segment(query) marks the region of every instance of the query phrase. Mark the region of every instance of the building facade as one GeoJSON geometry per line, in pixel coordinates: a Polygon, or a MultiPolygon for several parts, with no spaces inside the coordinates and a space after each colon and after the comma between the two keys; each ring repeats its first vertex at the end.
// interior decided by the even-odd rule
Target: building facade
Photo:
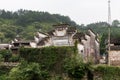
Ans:
{"type": "Polygon", "coordinates": [[[94,63],[99,63],[100,55],[99,48],[100,44],[99,43],[98,37],[90,28],[86,33],[78,32],[75,27],[71,27],[70,25],[66,24],[59,24],[57,25],[53,25],[54,29],[51,31],[46,33],[38,32],[36,34],[33,41],[26,41],[22,40],[18,35],[11,43],[12,44],[0,44],[0,49],[4,49],[8,48],[12,50],[12,51],[14,51],[12,52],[17,54],[20,47],[31,48],[39,48],[51,46],[75,46],[76,44],[78,51],[78,55],[79,53],[82,58],[83,58],[84,62],[90,62],[90,61],[94,63]]]}
{"type": "Polygon", "coordinates": [[[77,41],[77,44],[78,52],[82,57],[85,62],[91,61],[95,63],[99,63],[100,54],[99,49],[99,41],[96,34],[91,30],[90,29],[86,32],[88,33],[77,32],[77,30],[73,27],[71,27],[67,24],[61,24],[57,25],[53,25],[54,29],[55,30],[49,31],[51,32],[45,33],[37,32],[35,36],[34,37],[36,44],[37,45],[36,48],[38,48],[50,46],[74,46],[76,41],[77,41]]]}
{"type": "Polygon", "coordinates": [[[107,46],[107,50],[109,55],[108,58],[110,62],[110,66],[111,65],[117,66],[120,65],[120,38],[111,38],[110,41],[110,52],[108,49],[108,44],[107,46]]]}

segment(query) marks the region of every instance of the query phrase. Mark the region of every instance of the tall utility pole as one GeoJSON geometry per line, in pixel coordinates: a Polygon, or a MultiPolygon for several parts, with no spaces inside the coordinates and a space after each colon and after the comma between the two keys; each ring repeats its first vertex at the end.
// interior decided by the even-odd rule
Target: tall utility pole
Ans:
{"type": "Polygon", "coordinates": [[[110,67],[110,49],[111,51],[110,46],[110,37],[111,39],[110,35],[111,29],[110,30],[111,24],[111,11],[110,0],[108,0],[108,64],[110,67]]]}

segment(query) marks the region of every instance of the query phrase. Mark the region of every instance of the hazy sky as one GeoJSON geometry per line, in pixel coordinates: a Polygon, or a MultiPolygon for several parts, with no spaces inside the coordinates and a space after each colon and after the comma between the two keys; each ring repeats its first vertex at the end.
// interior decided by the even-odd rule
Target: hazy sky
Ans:
{"type": "MultiPolygon", "coordinates": [[[[107,12],[108,6],[107,7],[108,3],[107,5],[108,0],[0,0],[0,9],[10,10],[11,11],[15,11],[19,9],[38,10],[36,11],[46,11],[50,13],[55,14],[57,13],[63,15],[68,16],[77,23],[80,24],[87,24],[95,22],[103,21],[107,21],[107,17],[108,11],[107,12]]],[[[117,19],[119,20],[120,18],[120,0],[111,0],[111,5],[112,9],[111,7],[112,15],[112,20],[117,19]]]]}

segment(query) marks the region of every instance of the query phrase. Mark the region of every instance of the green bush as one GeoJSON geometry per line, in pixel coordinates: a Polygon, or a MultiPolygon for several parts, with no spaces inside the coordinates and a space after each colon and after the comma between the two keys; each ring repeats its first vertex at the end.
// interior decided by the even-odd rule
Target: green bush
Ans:
{"type": "Polygon", "coordinates": [[[79,60],[75,58],[77,57],[73,56],[72,57],[65,60],[64,67],[65,72],[67,73],[69,77],[76,80],[80,80],[84,77],[87,72],[89,66],[84,63],[82,62],[84,61],[76,61],[79,60]]]}
{"type": "Polygon", "coordinates": [[[0,80],[7,80],[7,78],[5,77],[7,77],[9,72],[11,68],[9,67],[4,66],[0,66],[0,80]]]}
{"type": "Polygon", "coordinates": [[[47,80],[48,76],[49,78],[47,71],[45,71],[41,70],[41,68],[39,64],[37,63],[29,63],[29,64],[26,62],[22,62],[19,66],[12,68],[10,72],[9,71],[9,76],[6,78],[9,80],[47,80]]]}
{"type": "Polygon", "coordinates": [[[20,59],[19,55],[13,55],[15,56],[10,56],[12,57],[8,60],[11,62],[19,62],[20,60],[20,59]]]}
{"type": "Polygon", "coordinates": [[[61,73],[63,69],[62,68],[64,60],[65,59],[71,56],[71,55],[75,55],[75,49],[76,51],[75,47],[55,47],[51,46],[53,47],[47,47],[38,49],[36,48],[21,48],[20,51],[20,57],[24,58],[26,61],[31,62],[36,62],[40,64],[40,66],[41,64],[43,68],[50,71],[55,71],[57,73],[61,73]]]}
{"type": "Polygon", "coordinates": [[[7,75],[0,75],[0,80],[7,80],[7,77],[6,79],[7,75]]]}
{"type": "Polygon", "coordinates": [[[3,57],[5,62],[8,62],[10,58],[12,55],[11,51],[9,50],[0,50],[0,53],[3,57]]]}
{"type": "Polygon", "coordinates": [[[4,55],[0,54],[0,62],[3,62],[4,60],[3,56],[4,55]]]}

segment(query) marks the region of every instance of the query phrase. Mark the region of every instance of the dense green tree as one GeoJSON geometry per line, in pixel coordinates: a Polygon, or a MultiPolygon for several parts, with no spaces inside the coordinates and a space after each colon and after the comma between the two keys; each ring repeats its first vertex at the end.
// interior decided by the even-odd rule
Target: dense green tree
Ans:
{"type": "Polygon", "coordinates": [[[2,61],[3,63],[4,59],[3,56],[4,55],[0,54],[0,65],[2,61]]]}
{"type": "Polygon", "coordinates": [[[19,10],[14,12],[10,11],[0,10],[0,31],[2,34],[0,37],[2,38],[0,38],[3,42],[7,42],[14,38],[15,38],[15,36],[19,34],[20,35],[25,39],[33,39],[33,36],[35,32],[40,30],[41,28],[41,31],[46,32],[53,29],[52,25],[54,24],[63,23],[69,23],[71,25],[76,27],[78,26],[80,25],[78,25],[67,16],[65,16],[58,14],[51,14],[47,12],[43,12],[37,11],[25,10],[21,9],[19,10]]]}
{"type": "Polygon", "coordinates": [[[112,22],[112,26],[117,27],[119,27],[120,25],[120,24],[119,20],[115,20],[112,22]]]}
{"type": "Polygon", "coordinates": [[[0,54],[2,58],[4,58],[5,63],[6,62],[9,61],[9,60],[12,55],[11,51],[7,50],[0,50],[0,54]]]}
{"type": "Polygon", "coordinates": [[[0,42],[3,42],[4,37],[5,39],[4,33],[0,32],[0,42]]]}
{"type": "Polygon", "coordinates": [[[22,62],[19,66],[12,68],[9,74],[8,79],[11,80],[47,80],[48,76],[47,72],[46,71],[42,71],[40,65],[37,63],[29,63],[29,64],[26,62],[22,62]]]}

